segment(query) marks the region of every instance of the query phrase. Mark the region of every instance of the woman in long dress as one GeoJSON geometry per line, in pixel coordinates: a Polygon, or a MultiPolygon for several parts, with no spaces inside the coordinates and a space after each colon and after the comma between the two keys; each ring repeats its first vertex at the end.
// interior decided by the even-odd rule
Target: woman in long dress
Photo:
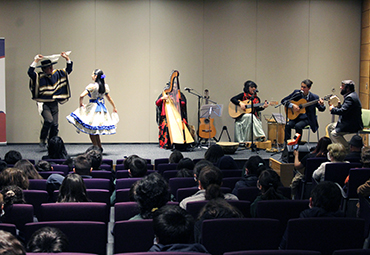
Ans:
{"type": "Polygon", "coordinates": [[[116,133],[116,125],[118,121],[117,109],[112,98],[109,94],[110,90],[108,84],[105,83],[105,75],[102,70],[96,69],[92,74],[92,79],[95,83],[90,83],[82,93],[79,98],[79,108],[67,116],[67,120],[72,124],[80,131],[89,134],[92,144],[99,147],[102,150],[100,135],[111,135],[116,133]],[[109,101],[113,108],[113,113],[111,117],[105,105],[104,97],[109,101]],[[90,97],[89,103],[86,105],[83,104],[83,100],[86,95],[90,97]]]}

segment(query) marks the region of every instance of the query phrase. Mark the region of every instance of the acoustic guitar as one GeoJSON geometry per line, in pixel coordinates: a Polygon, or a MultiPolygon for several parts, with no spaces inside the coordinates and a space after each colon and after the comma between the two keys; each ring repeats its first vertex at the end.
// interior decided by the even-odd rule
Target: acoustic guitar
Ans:
{"type": "MultiPolygon", "coordinates": [[[[308,103],[306,99],[303,98],[297,101],[292,100],[291,103],[295,104],[296,105],[300,108],[300,110],[296,112],[293,111],[293,108],[291,108],[285,107],[286,112],[289,119],[292,120],[296,119],[300,114],[305,114],[306,112],[306,107],[316,104],[320,99],[317,99],[309,102],[308,103]]],[[[324,101],[328,101],[332,95],[332,94],[328,95],[323,98],[324,101]]]]}
{"type": "MultiPolygon", "coordinates": [[[[216,129],[214,125],[214,118],[200,118],[199,131],[199,137],[206,139],[214,138],[216,134],[216,129]]],[[[208,104],[209,102],[209,92],[207,88],[204,92],[205,104],[208,104]]]]}
{"type": "MultiPolygon", "coordinates": [[[[237,118],[242,115],[246,113],[250,113],[252,110],[251,100],[245,100],[245,101],[241,101],[245,104],[246,104],[246,109],[244,110],[238,105],[236,105],[230,101],[229,104],[228,110],[230,117],[235,118],[237,118]]],[[[265,102],[261,103],[253,104],[253,106],[254,108],[262,106],[266,103],[265,102]]],[[[270,105],[276,105],[279,103],[276,101],[272,101],[267,103],[270,105]]]]}

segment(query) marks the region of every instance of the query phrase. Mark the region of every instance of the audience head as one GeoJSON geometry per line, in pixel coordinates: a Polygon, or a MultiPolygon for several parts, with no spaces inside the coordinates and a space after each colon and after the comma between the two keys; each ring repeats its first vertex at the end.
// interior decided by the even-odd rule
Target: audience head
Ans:
{"type": "Polygon", "coordinates": [[[135,191],[135,199],[138,203],[140,211],[141,216],[145,219],[153,217],[153,212],[167,203],[169,199],[168,185],[166,181],[160,174],[156,173],[151,174],[146,176],[141,179],[136,186],[135,191]]]}
{"type": "Polygon", "coordinates": [[[269,169],[262,171],[260,175],[259,174],[259,179],[257,183],[257,186],[261,191],[263,199],[270,200],[279,199],[280,197],[279,196],[280,192],[278,192],[278,188],[281,184],[279,175],[273,170],[272,169],[269,169]]]}
{"type": "Polygon", "coordinates": [[[27,252],[47,253],[51,253],[66,252],[68,245],[68,238],[60,229],[51,227],[43,227],[34,232],[31,237],[27,245],[27,252]]]}
{"type": "Polygon", "coordinates": [[[1,195],[2,193],[4,203],[4,207],[6,207],[10,206],[14,204],[25,204],[26,202],[24,198],[23,190],[19,187],[15,185],[5,186],[1,191],[1,195]]]}
{"type": "Polygon", "coordinates": [[[131,162],[129,164],[129,169],[128,169],[130,177],[142,177],[146,175],[147,173],[147,162],[145,159],[138,157],[134,157],[136,158],[132,158],[131,162]]]}
{"type": "Polygon", "coordinates": [[[91,165],[91,161],[89,159],[86,155],[78,155],[74,160],[74,172],[80,175],[90,175],[90,173],[92,169],[91,165]]]}
{"type": "Polygon", "coordinates": [[[87,158],[91,161],[91,166],[93,169],[94,170],[99,170],[102,163],[103,157],[102,158],[102,153],[99,147],[95,146],[94,146],[87,148],[86,154],[87,158]]]}
{"type": "Polygon", "coordinates": [[[1,172],[8,167],[6,162],[2,160],[0,160],[0,172],[1,172]]]}
{"type": "Polygon", "coordinates": [[[36,165],[36,167],[37,171],[41,172],[46,171],[52,171],[53,169],[50,163],[50,162],[44,160],[40,160],[36,165]]]}
{"type": "Polygon", "coordinates": [[[214,164],[216,164],[219,158],[222,158],[220,157],[224,156],[224,152],[221,146],[217,144],[214,144],[209,147],[205,153],[204,157],[207,161],[208,160],[214,164]]]}
{"type": "Polygon", "coordinates": [[[362,137],[356,134],[357,135],[354,135],[351,139],[349,143],[350,147],[350,150],[353,151],[361,151],[361,148],[364,146],[362,137]]]}
{"type": "Polygon", "coordinates": [[[216,166],[221,169],[237,169],[239,168],[234,159],[230,156],[223,156],[217,161],[216,166]]]}
{"type": "Polygon", "coordinates": [[[124,168],[128,170],[130,167],[130,165],[132,161],[134,158],[138,158],[140,156],[136,155],[132,155],[128,156],[124,161],[123,160],[124,168]]]}
{"type": "Polygon", "coordinates": [[[178,150],[174,150],[169,157],[169,163],[179,163],[180,160],[183,159],[183,154],[178,150]]]}
{"type": "Polygon", "coordinates": [[[136,201],[135,197],[136,193],[136,189],[139,182],[139,180],[135,182],[131,185],[130,190],[129,197],[130,201],[136,201]]]}
{"type": "Polygon", "coordinates": [[[194,169],[194,165],[195,165],[193,161],[189,158],[182,158],[178,163],[177,168],[176,166],[176,170],[185,169],[189,170],[193,170],[194,169]]]}
{"type": "Polygon", "coordinates": [[[329,181],[323,181],[316,185],[311,192],[310,203],[310,207],[318,207],[323,209],[328,212],[335,212],[339,210],[341,203],[342,197],[340,188],[334,183],[329,181]]]}
{"type": "Polygon", "coordinates": [[[221,188],[222,180],[222,173],[220,169],[219,169],[215,166],[205,166],[201,171],[198,178],[199,188],[202,189],[206,190],[206,192],[205,196],[206,200],[209,200],[220,197],[223,198],[224,196],[220,188],[221,188]]]}
{"type": "Polygon", "coordinates": [[[366,146],[362,148],[361,157],[361,161],[363,165],[363,167],[370,167],[370,147],[368,146],[366,146]]]}
{"type": "Polygon", "coordinates": [[[14,236],[10,233],[2,230],[0,230],[0,254],[5,255],[26,255],[26,251],[21,242],[14,236]]]}
{"type": "Polygon", "coordinates": [[[240,210],[228,203],[225,199],[221,198],[217,198],[209,201],[201,210],[198,217],[198,220],[202,218],[206,219],[225,218],[243,218],[244,216],[240,211],[240,210]]]}
{"type": "Polygon", "coordinates": [[[194,219],[187,211],[176,205],[166,205],[159,209],[155,214],[153,218],[153,227],[155,236],[157,243],[164,245],[182,243],[182,244],[193,243],[194,239],[194,219]]]}
{"type": "Polygon", "coordinates": [[[201,170],[206,166],[213,166],[213,163],[207,160],[201,160],[197,162],[194,167],[193,172],[194,177],[195,181],[198,181],[198,177],[201,170]]]}
{"type": "Polygon", "coordinates": [[[6,186],[13,185],[19,186],[22,190],[28,189],[29,185],[29,181],[27,176],[26,175],[23,171],[16,168],[7,168],[0,173],[0,189],[2,189],[6,186]]]}
{"type": "Polygon", "coordinates": [[[82,178],[79,174],[71,173],[73,174],[68,174],[64,179],[59,189],[58,202],[88,202],[89,200],[87,196],[86,187],[84,182],[82,178]]]}
{"type": "Polygon", "coordinates": [[[313,152],[316,156],[317,157],[326,157],[328,150],[328,145],[333,143],[332,142],[331,139],[327,137],[324,137],[320,138],[314,151],[313,152]]]}
{"type": "Polygon", "coordinates": [[[21,170],[25,173],[29,180],[30,179],[43,179],[38,172],[35,167],[29,160],[25,159],[20,159],[13,167],[21,170]]]}
{"type": "Polygon", "coordinates": [[[11,150],[7,152],[4,157],[4,161],[8,164],[14,165],[16,162],[22,159],[22,156],[20,152],[15,150],[11,150]]]}
{"type": "Polygon", "coordinates": [[[328,146],[328,154],[329,156],[331,161],[337,161],[341,162],[344,160],[347,153],[345,147],[340,143],[334,143],[329,145],[328,146]]]}
{"type": "Polygon", "coordinates": [[[63,141],[61,137],[57,136],[52,136],[48,141],[48,157],[51,159],[64,159],[68,157],[68,155],[63,141]]]}
{"type": "Polygon", "coordinates": [[[251,156],[248,160],[244,165],[245,174],[248,175],[253,175],[258,177],[263,170],[267,170],[266,169],[265,161],[259,156],[251,156]]]}
{"type": "Polygon", "coordinates": [[[185,168],[178,170],[176,174],[176,177],[193,177],[193,175],[191,171],[185,168]]]}

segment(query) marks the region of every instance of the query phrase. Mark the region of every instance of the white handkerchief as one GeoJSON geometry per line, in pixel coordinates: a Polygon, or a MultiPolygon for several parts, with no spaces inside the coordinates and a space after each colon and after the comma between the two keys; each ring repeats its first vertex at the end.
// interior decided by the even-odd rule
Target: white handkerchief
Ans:
{"type": "MultiPolygon", "coordinates": [[[[44,56],[45,59],[48,59],[52,61],[53,62],[57,62],[61,56],[60,54],[54,54],[52,55],[44,56]]],[[[65,51],[66,55],[70,55],[71,51],[66,51],[66,53],[65,51]]]]}

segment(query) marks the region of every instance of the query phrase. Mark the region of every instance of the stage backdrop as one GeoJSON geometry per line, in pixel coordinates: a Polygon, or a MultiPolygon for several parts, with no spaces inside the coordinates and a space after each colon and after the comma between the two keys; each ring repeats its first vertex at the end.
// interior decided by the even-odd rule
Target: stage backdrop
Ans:
{"type": "Polygon", "coordinates": [[[2,37],[0,37],[0,144],[6,144],[6,115],[5,86],[5,39],[2,37]]]}

